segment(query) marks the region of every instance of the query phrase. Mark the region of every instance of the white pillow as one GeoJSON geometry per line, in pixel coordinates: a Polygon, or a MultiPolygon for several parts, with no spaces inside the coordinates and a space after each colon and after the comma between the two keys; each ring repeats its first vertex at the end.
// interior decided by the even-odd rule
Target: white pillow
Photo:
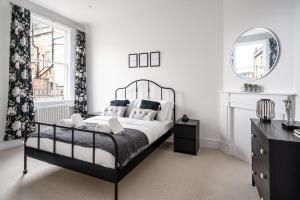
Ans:
{"type": "Polygon", "coordinates": [[[170,120],[172,119],[172,113],[174,104],[173,102],[165,101],[159,101],[161,105],[161,109],[158,113],[157,118],[157,120],[161,121],[170,120]]]}
{"type": "Polygon", "coordinates": [[[168,108],[167,114],[165,120],[172,120],[174,108],[174,102],[171,102],[169,105],[169,110],[168,108]]]}
{"type": "Polygon", "coordinates": [[[136,108],[132,109],[132,110],[129,116],[129,118],[144,120],[149,121],[153,121],[155,117],[158,113],[158,111],[156,111],[149,109],[143,109],[136,108]]]}
{"type": "Polygon", "coordinates": [[[132,99],[134,100],[129,100],[130,103],[128,104],[127,109],[125,115],[125,117],[129,117],[131,112],[134,108],[139,108],[141,101],[141,99],[132,99]]]}
{"type": "Polygon", "coordinates": [[[172,120],[172,116],[174,104],[174,102],[162,100],[148,99],[146,100],[149,100],[159,102],[161,106],[161,108],[158,112],[158,114],[156,118],[156,120],[163,121],[168,120],[172,120]]]}
{"type": "Polygon", "coordinates": [[[124,117],[125,112],[127,108],[128,107],[120,106],[110,106],[106,108],[101,114],[101,116],[105,116],[120,117],[124,117]]]}

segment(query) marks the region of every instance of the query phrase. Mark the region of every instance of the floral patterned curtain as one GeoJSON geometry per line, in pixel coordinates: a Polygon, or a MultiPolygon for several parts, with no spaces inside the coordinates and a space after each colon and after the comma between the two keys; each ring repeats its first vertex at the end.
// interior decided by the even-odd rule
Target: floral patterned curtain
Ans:
{"type": "MultiPolygon", "coordinates": [[[[33,121],[34,119],[34,105],[33,101],[32,80],[32,74],[30,64],[30,11],[13,4],[11,4],[12,8],[11,24],[10,37],[10,48],[9,71],[9,88],[8,99],[7,120],[5,133],[4,140],[8,140],[20,138],[24,136],[25,126],[26,122],[33,121]]],[[[34,128],[31,126],[26,127],[31,131],[34,128]]]]}
{"type": "Polygon", "coordinates": [[[87,114],[87,87],[86,60],[86,36],[84,32],[78,31],[76,33],[76,57],[75,78],[75,104],[74,109],[76,113],[80,113],[84,118],[87,114]]]}

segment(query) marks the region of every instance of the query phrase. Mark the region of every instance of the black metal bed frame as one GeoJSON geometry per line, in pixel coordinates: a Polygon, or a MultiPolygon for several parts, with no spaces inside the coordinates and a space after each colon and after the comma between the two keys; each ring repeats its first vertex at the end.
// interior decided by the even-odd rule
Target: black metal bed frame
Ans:
{"type": "MultiPolygon", "coordinates": [[[[23,174],[27,174],[27,157],[30,157],[71,170],[95,177],[114,183],[114,199],[118,200],[118,182],[120,181],[132,170],[142,161],[166,140],[173,134],[173,128],[166,133],[138,154],[129,162],[124,166],[118,166],[118,146],[116,141],[114,137],[110,134],[95,131],[61,126],[54,124],[50,124],[38,122],[30,122],[26,124],[26,131],[29,124],[35,125],[37,128],[37,148],[27,147],[26,144],[28,137],[28,133],[26,132],[24,138],[24,169],[23,174]],[[96,164],[95,163],[95,138],[96,134],[105,136],[111,138],[114,144],[115,148],[115,159],[114,168],[109,168],[96,164]],[[93,134],[93,163],[87,162],[74,158],[74,131],[81,131],[93,134]],[[56,128],[62,128],[71,130],[72,138],[72,144],[71,157],[61,156],[63,155],[56,154],[56,128]],[[53,153],[47,152],[40,149],[40,126],[48,126],[53,127],[53,153]]],[[[125,100],[126,98],[126,92],[127,88],[133,84],[137,85],[136,86],[136,99],[138,96],[138,82],[147,82],[148,86],[148,99],[150,96],[150,83],[152,83],[161,89],[161,100],[163,100],[163,90],[170,90],[173,94],[174,98],[173,119],[175,121],[176,112],[175,105],[175,91],[171,88],[163,87],[156,83],[150,80],[144,79],[140,79],[133,82],[122,88],[118,88],[115,92],[115,99],[117,99],[119,90],[125,90],[125,100]]]]}

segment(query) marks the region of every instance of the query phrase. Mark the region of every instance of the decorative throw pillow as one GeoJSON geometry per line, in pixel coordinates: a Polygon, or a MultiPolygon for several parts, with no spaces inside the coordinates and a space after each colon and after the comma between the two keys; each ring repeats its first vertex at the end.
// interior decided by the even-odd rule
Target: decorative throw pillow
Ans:
{"type": "Polygon", "coordinates": [[[129,100],[125,99],[127,100],[114,100],[110,102],[110,106],[120,106],[125,107],[130,103],[129,100]]]}
{"type": "Polygon", "coordinates": [[[129,117],[130,113],[131,113],[132,109],[137,108],[141,107],[140,106],[141,99],[131,99],[133,100],[129,100],[129,104],[127,105],[127,109],[125,115],[125,117],[129,117]]]}
{"type": "Polygon", "coordinates": [[[148,109],[156,111],[160,110],[160,103],[155,101],[146,100],[142,100],[140,105],[140,109],[148,109]]]}
{"type": "Polygon", "coordinates": [[[127,108],[128,107],[120,106],[110,106],[106,108],[101,114],[101,116],[106,116],[119,117],[123,117],[127,108]]]}
{"type": "Polygon", "coordinates": [[[155,111],[150,109],[144,109],[138,108],[140,109],[134,108],[133,108],[129,116],[129,118],[138,119],[142,120],[153,121],[156,116],[158,112],[159,111],[155,111]]]}

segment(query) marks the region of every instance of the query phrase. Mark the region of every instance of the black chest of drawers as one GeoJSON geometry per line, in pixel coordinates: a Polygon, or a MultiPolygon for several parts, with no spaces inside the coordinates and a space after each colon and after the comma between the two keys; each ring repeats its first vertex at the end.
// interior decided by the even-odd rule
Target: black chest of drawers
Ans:
{"type": "Polygon", "coordinates": [[[185,122],[184,122],[180,119],[175,122],[174,133],[174,151],[177,152],[186,153],[190,154],[197,155],[197,154],[199,147],[199,131],[200,121],[198,120],[194,120],[190,119],[189,121],[185,122]]]}
{"type": "Polygon", "coordinates": [[[262,123],[257,119],[251,119],[252,149],[252,185],[256,186],[261,200],[300,200],[300,139],[294,136],[293,132],[285,130],[281,127],[281,121],[277,121],[275,120],[270,123],[262,123]]]}

